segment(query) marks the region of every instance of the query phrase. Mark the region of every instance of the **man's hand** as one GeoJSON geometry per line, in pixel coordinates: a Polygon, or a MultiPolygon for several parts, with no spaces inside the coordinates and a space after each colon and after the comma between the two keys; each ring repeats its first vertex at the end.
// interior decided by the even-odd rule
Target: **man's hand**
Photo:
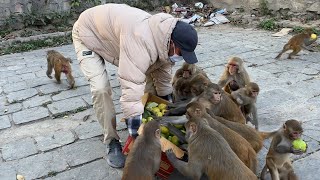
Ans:
{"type": "Polygon", "coordinates": [[[133,137],[134,138],[136,138],[138,136],[138,132],[137,132],[140,126],[142,118],[142,115],[136,115],[138,116],[131,117],[126,119],[127,127],[128,127],[129,135],[133,137]]]}

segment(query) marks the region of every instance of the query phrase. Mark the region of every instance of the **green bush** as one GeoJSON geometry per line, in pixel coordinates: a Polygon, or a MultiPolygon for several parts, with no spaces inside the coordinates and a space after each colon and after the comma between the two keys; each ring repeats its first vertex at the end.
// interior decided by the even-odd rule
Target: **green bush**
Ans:
{"type": "Polygon", "coordinates": [[[266,19],[268,20],[263,20],[263,21],[259,23],[258,27],[264,29],[264,30],[268,30],[272,31],[278,28],[278,25],[276,24],[274,19],[266,19]]]}

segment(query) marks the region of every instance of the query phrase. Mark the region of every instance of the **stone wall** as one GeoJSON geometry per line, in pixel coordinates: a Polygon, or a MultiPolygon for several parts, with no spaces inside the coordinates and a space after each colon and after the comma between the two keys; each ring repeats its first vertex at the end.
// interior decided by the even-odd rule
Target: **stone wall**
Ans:
{"type": "Polygon", "coordinates": [[[261,6],[259,5],[263,2],[266,2],[268,9],[275,11],[277,11],[281,9],[290,9],[290,11],[295,12],[302,13],[309,12],[314,12],[318,14],[320,14],[320,1],[318,0],[210,0],[210,1],[215,7],[222,8],[227,8],[227,10],[234,10],[240,8],[247,10],[257,9],[261,6]]]}
{"type": "Polygon", "coordinates": [[[0,24],[3,24],[6,19],[10,17],[10,15],[16,15],[24,13],[29,13],[33,12],[36,13],[40,13],[59,12],[65,12],[70,10],[70,0],[0,0],[0,24]]]}
{"type": "MultiPolygon", "coordinates": [[[[268,9],[275,11],[282,9],[288,9],[293,12],[305,13],[306,12],[312,12],[320,14],[320,4],[319,0],[262,0],[206,0],[212,3],[215,7],[222,8],[227,8],[227,10],[234,10],[240,8],[248,11],[254,9],[258,9],[262,1],[266,2],[268,9]]],[[[71,0],[0,0],[0,26],[4,24],[5,20],[9,18],[11,14],[14,15],[33,12],[38,14],[38,12],[43,14],[51,12],[66,12],[70,11],[71,5],[71,0]]],[[[150,3],[155,6],[159,4],[160,1],[165,1],[169,2],[169,0],[154,0],[150,2],[146,0],[101,0],[102,5],[107,2],[119,2],[138,1],[150,3]]],[[[182,1],[179,2],[187,2],[186,0],[182,1]]],[[[85,0],[81,2],[86,2],[85,0]]],[[[172,2],[177,2],[176,0],[172,2]]]]}

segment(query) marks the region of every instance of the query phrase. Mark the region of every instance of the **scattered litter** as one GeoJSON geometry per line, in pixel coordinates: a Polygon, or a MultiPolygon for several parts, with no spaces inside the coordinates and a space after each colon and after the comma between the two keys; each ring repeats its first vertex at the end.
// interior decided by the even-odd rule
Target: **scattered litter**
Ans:
{"type": "Polygon", "coordinates": [[[206,22],[203,26],[206,27],[214,25],[215,23],[211,21],[206,22]]]}
{"type": "Polygon", "coordinates": [[[170,6],[164,6],[163,8],[163,12],[169,13],[180,19],[180,20],[190,24],[190,25],[195,26],[205,26],[203,27],[211,26],[217,24],[223,24],[228,23],[230,22],[226,16],[230,13],[224,8],[225,9],[219,9],[215,8],[210,4],[205,4],[201,2],[198,2],[193,5],[189,6],[191,7],[185,6],[181,6],[180,4],[176,3],[170,6]]]}
{"type": "Polygon", "coordinates": [[[227,14],[228,13],[226,9],[222,9],[215,12],[218,14],[227,14]]]}
{"type": "Polygon", "coordinates": [[[196,7],[200,9],[202,9],[204,6],[205,5],[201,2],[197,2],[196,4],[195,2],[195,7],[196,7]]]}
{"type": "Polygon", "coordinates": [[[210,18],[210,21],[212,21],[216,24],[220,24],[229,23],[230,22],[224,15],[220,14],[215,14],[214,17],[210,18]]]}
{"type": "Polygon", "coordinates": [[[272,36],[277,37],[279,37],[284,36],[293,31],[293,29],[291,28],[284,28],[279,31],[279,32],[272,34],[272,36]]]}
{"type": "Polygon", "coordinates": [[[66,119],[64,118],[68,118],[68,116],[66,114],[63,118],[66,119]]]}
{"type": "Polygon", "coordinates": [[[5,108],[4,113],[8,112],[8,109],[6,109],[5,108]]]}
{"type": "Polygon", "coordinates": [[[20,175],[18,175],[16,176],[17,180],[25,180],[24,176],[20,175]]]}

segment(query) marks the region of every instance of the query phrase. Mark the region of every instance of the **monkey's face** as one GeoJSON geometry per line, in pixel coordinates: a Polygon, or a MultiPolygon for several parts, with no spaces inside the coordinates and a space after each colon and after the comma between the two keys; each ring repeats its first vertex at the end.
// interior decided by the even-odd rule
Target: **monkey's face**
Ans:
{"type": "Polygon", "coordinates": [[[212,93],[212,96],[211,101],[213,104],[217,104],[220,103],[220,102],[222,98],[222,96],[221,91],[214,90],[212,93]]]}
{"type": "Polygon", "coordinates": [[[299,139],[300,139],[302,132],[300,131],[293,131],[290,133],[289,134],[290,139],[294,140],[299,139]]]}
{"type": "Polygon", "coordinates": [[[191,71],[187,70],[183,70],[183,74],[182,77],[187,79],[191,77],[191,71]]]}
{"type": "Polygon", "coordinates": [[[303,129],[301,125],[301,122],[300,122],[296,120],[287,120],[284,124],[283,126],[285,133],[291,140],[295,140],[300,138],[303,132],[303,129]]]}
{"type": "Polygon", "coordinates": [[[259,92],[259,91],[252,89],[251,92],[251,97],[256,98],[258,96],[259,92]]]}
{"type": "Polygon", "coordinates": [[[237,72],[239,68],[239,66],[235,63],[230,62],[230,64],[229,62],[227,66],[228,70],[228,71],[230,75],[235,75],[237,72]]]}
{"type": "Polygon", "coordinates": [[[188,140],[190,140],[191,137],[196,134],[197,130],[197,126],[196,123],[192,122],[191,123],[190,121],[185,124],[186,131],[185,138],[188,140]]]}

